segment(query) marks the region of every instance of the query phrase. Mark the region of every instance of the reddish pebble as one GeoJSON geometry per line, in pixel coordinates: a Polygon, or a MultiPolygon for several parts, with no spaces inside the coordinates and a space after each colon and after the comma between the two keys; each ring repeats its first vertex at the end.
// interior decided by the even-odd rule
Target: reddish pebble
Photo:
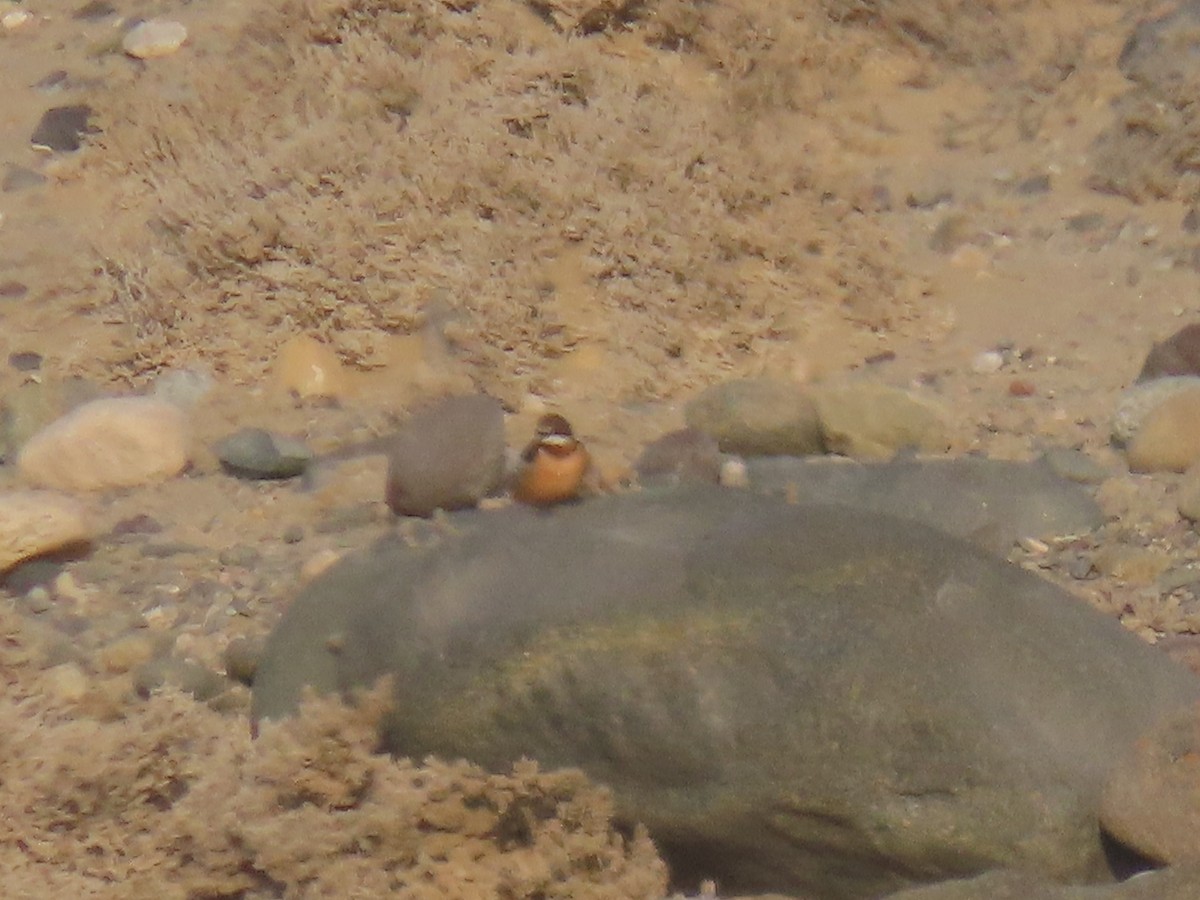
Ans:
{"type": "Polygon", "coordinates": [[[1016,397],[1027,397],[1032,396],[1036,393],[1036,389],[1033,383],[1027,380],[1021,379],[1015,379],[1009,383],[1009,395],[1016,397]]]}

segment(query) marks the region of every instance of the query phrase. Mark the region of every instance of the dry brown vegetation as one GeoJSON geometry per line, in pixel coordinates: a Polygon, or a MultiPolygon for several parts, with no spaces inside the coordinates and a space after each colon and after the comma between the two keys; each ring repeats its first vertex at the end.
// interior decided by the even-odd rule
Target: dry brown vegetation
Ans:
{"type": "Polygon", "coordinates": [[[893,266],[882,230],[857,212],[847,187],[810,168],[803,135],[838,125],[829,90],[881,36],[853,25],[886,23],[898,42],[951,39],[950,3],[920,5],[930,22],[913,31],[911,9],[899,21],[891,4],[698,3],[667,0],[621,4],[292,0],[258,15],[225,57],[198,62],[186,89],[165,91],[149,77],[103,111],[105,135],[94,164],[116,172],[127,212],[112,224],[104,247],[116,303],[140,334],[128,364],[144,370],[194,355],[254,373],[286,336],[302,328],[319,332],[353,363],[372,365],[380,335],[412,331],[432,307],[452,313],[449,336],[471,363],[480,386],[510,401],[540,386],[544,363],[589,340],[622,349],[625,399],[670,395],[695,378],[694,365],[733,369],[773,342],[792,338],[813,309],[839,303],[866,328],[902,320],[922,283],[893,266]],[[582,268],[587,300],[557,295],[545,267],[568,255],[582,268]]]}
{"type": "Polygon", "coordinates": [[[657,898],[666,892],[666,869],[643,833],[627,840],[612,829],[610,797],[575,771],[541,772],[533,762],[518,762],[510,773],[490,776],[467,763],[396,761],[374,753],[380,691],[355,710],[333,701],[313,701],[295,721],[268,727],[252,742],[244,723],[225,717],[178,694],[157,695],[114,722],[103,723],[45,699],[37,682],[23,684],[11,678],[0,706],[0,877],[7,898],[90,897],[135,900],[142,898],[394,897],[401,898],[657,898]]]}

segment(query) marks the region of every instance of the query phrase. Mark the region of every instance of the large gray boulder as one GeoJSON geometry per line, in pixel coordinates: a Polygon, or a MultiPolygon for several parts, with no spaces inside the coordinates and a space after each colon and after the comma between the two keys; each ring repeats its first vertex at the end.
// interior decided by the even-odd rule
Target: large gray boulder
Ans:
{"type": "Polygon", "coordinates": [[[865,464],[838,458],[765,457],[746,460],[751,488],[782,493],[807,503],[831,503],[922,522],[1004,555],[1018,538],[1083,533],[1104,523],[1104,515],[1089,490],[1058,475],[1048,461],[1020,462],[975,457],[898,459],[885,463],[865,464]]]}
{"type": "Polygon", "coordinates": [[[499,770],[523,755],[553,766],[578,766],[613,789],[621,818],[645,823],[681,885],[714,877],[726,892],[776,891],[827,898],[875,898],[891,890],[1011,865],[1063,880],[1103,879],[1108,875],[1096,816],[1101,787],[1116,760],[1163,714],[1200,697],[1200,681],[1077,599],[965,542],[917,523],[830,506],[795,505],[747,492],[699,488],[607,498],[547,511],[518,508],[450,517],[446,536],[433,546],[411,547],[392,537],[336,567],[297,597],[269,641],[254,685],[254,716],[276,718],[294,710],[305,686],[344,692],[392,675],[397,705],[385,724],[384,745],[398,755],[465,758],[499,770]]]}

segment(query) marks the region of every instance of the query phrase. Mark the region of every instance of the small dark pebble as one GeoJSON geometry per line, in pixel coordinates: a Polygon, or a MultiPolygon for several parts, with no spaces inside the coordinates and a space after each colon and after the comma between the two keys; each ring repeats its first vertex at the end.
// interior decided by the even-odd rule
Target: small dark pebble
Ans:
{"type": "Polygon", "coordinates": [[[1066,567],[1067,574],[1071,577],[1077,580],[1083,580],[1087,579],[1093,575],[1094,571],[1091,560],[1085,557],[1080,556],[1072,560],[1066,567]]]}
{"type": "Polygon", "coordinates": [[[42,185],[48,180],[46,176],[22,166],[10,166],[3,179],[0,183],[0,190],[10,193],[42,185]]]}
{"type": "Polygon", "coordinates": [[[116,14],[116,8],[105,0],[92,0],[74,12],[72,17],[77,20],[90,21],[97,21],[116,14]]]}
{"type": "Polygon", "coordinates": [[[223,653],[223,661],[226,673],[229,678],[248,686],[252,685],[253,679],[263,652],[263,641],[243,637],[232,639],[223,653]]]}
{"type": "Polygon", "coordinates": [[[110,533],[114,536],[139,535],[146,535],[160,533],[163,529],[163,525],[150,515],[142,513],[119,521],[113,527],[110,533]]]}
{"type": "Polygon", "coordinates": [[[69,74],[65,69],[57,69],[40,79],[31,86],[33,89],[48,92],[58,89],[67,81],[69,74]]]}
{"type": "Polygon", "coordinates": [[[34,146],[45,147],[58,152],[70,152],[78,150],[82,145],[83,134],[96,133],[97,129],[90,126],[90,120],[94,112],[92,108],[84,103],[74,105],[51,108],[43,114],[30,139],[34,146]]]}
{"type": "Polygon", "coordinates": [[[1103,226],[1105,222],[1105,218],[1102,213],[1094,212],[1089,213],[1083,213],[1071,216],[1065,220],[1065,224],[1068,229],[1072,231],[1083,233],[1094,231],[1103,226]]]}
{"type": "Polygon", "coordinates": [[[1181,225],[1182,230],[1187,233],[1194,234],[1200,231],[1200,211],[1195,207],[1191,207],[1184,216],[1181,225]]]}
{"type": "Polygon", "coordinates": [[[48,585],[63,571],[71,556],[63,554],[50,554],[29,559],[15,565],[0,577],[0,586],[14,595],[23,595],[38,586],[48,585]]]}
{"type": "Polygon", "coordinates": [[[238,546],[222,549],[218,555],[218,561],[222,566],[231,567],[252,568],[261,561],[261,555],[254,547],[242,546],[238,546]]]}
{"type": "Polygon", "coordinates": [[[880,363],[892,361],[896,359],[896,353],[892,350],[884,350],[868,356],[864,360],[865,365],[875,365],[880,363]]]}
{"type": "Polygon", "coordinates": [[[282,535],[283,542],[289,544],[294,544],[303,541],[305,536],[305,531],[303,527],[299,525],[291,525],[286,528],[282,535]]]}
{"type": "Polygon", "coordinates": [[[77,613],[68,613],[57,618],[54,624],[61,633],[72,636],[82,635],[92,628],[93,622],[91,618],[77,613]]]}
{"type": "Polygon", "coordinates": [[[14,280],[0,282],[0,299],[20,299],[27,295],[29,289],[24,283],[14,280]]]}
{"type": "Polygon", "coordinates": [[[44,359],[41,355],[35,352],[29,351],[22,351],[10,354],[8,359],[9,365],[18,371],[26,372],[39,370],[44,359]]]}
{"type": "Polygon", "coordinates": [[[1050,191],[1051,187],[1051,180],[1049,175],[1042,174],[1024,179],[1018,182],[1013,188],[1013,192],[1018,195],[1025,196],[1031,196],[1044,194],[1050,191]]]}

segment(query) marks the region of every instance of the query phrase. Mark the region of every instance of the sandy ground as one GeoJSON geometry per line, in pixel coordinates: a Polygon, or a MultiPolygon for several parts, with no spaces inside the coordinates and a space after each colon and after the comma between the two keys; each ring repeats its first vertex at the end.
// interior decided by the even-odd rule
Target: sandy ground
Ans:
{"type": "MultiPolygon", "coordinates": [[[[206,445],[243,424],[288,430],[324,451],[383,431],[420,397],[468,384],[494,393],[508,405],[514,446],[544,408],[565,410],[604,466],[619,472],[647,441],[682,423],[683,402],[720,378],[767,373],[804,380],[856,373],[930,393],[954,411],[951,452],[1028,459],[1050,445],[1082,448],[1115,474],[1103,494],[1125,531],[1186,563],[1195,544],[1168,505],[1172,477],[1129,477],[1108,439],[1112,410],[1152,344],[1195,317],[1198,237],[1183,226],[1190,207],[1183,199],[1131,200],[1091,189],[1095,141],[1114,124],[1113,102],[1131,88],[1115,62],[1145,4],[1129,2],[814,3],[794,14],[774,3],[744,3],[715,23],[688,5],[321,4],[264,15],[265,3],[116,3],[113,14],[79,18],[75,0],[34,0],[0,10],[31,12],[28,22],[0,29],[0,167],[42,173],[44,184],[0,193],[0,283],[25,285],[0,297],[0,360],[31,350],[45,359],[35,376],[0,363],[0,397],[26,380],[84,376],[108,391],[143,390],[168,367],[203,366],[219,385],[195,416],[196,463],[191,477],[93,502],[103,530],[145,515],[162,527],[148,539],[107,541],[70,571],[81,592],[66,614],[80,620],[103,610],[77,640],[86,660],[136,627],[175,634],[173,652],[217,671],[230,639],[262,636],[276,619],[307,559],[363,545],[386,526],[378,461],[347,464],[322,491],[242,483],[219,475],[206,445]],[[350,385],[339,405],[295,402],[270,375],[279,345],[299,332],[317,333],[348,365],[350,385]],[[492,172],[470,151],[472,133],[440,146],[434,138],[478,107],[482,121],[502,107],[506,130],[483,156],[538,142],[526,193],[544,177],[558,192],[519,212],[513,167],[492,172]],[[89,103],[101,129],[78,154],[52,154],[30,146],[30,135],[48,107],[89,103]],[[151,14],[185,22],[190,39],[175,55],[141,63],[118,52],[123,28],[151,14]],[[403,122],[385,135],[359,125],[351,98],[363,94],[403,122]],[[439,198],[408,222],[386,199],[418,182],[439,198]],[[320,28],[387,10],[397,24],[332,40],[320,28]],[[399,133],[425,141],[428,170],[382,151],[399,133]],[[545,57],[563,111],[522,87],[545,57]],[[995,347],[1008,352],[1000,372],[974,372],[972,360],[995,347]],[[277,108],[307,91],[314,111],[281,121],[277,108]],[[392,68],[386,53],[422,55],[422,66],[392,68]],[[435,326],[447,359],[430,361],[428,335],[435,326]],[[299,166],[330,153],[329,175],[299,166]],[[661,96],[638,121],[635,101],[661,96]],[[554,130],[568,114],[573,143],[554,130]],[[439,57],[453,41],[472,50],[439,57]],[[360,159],[364,187],[348,179],[360,159]],[[294,96],[269,79],[290,78],[294,96]]],[[[1051,575],[1115,614],[1159,599],[1156,588],[1051,575]]],[[[131,684],[116,677],[92,705],[102,718],[121,715],[131,684]]]]}

